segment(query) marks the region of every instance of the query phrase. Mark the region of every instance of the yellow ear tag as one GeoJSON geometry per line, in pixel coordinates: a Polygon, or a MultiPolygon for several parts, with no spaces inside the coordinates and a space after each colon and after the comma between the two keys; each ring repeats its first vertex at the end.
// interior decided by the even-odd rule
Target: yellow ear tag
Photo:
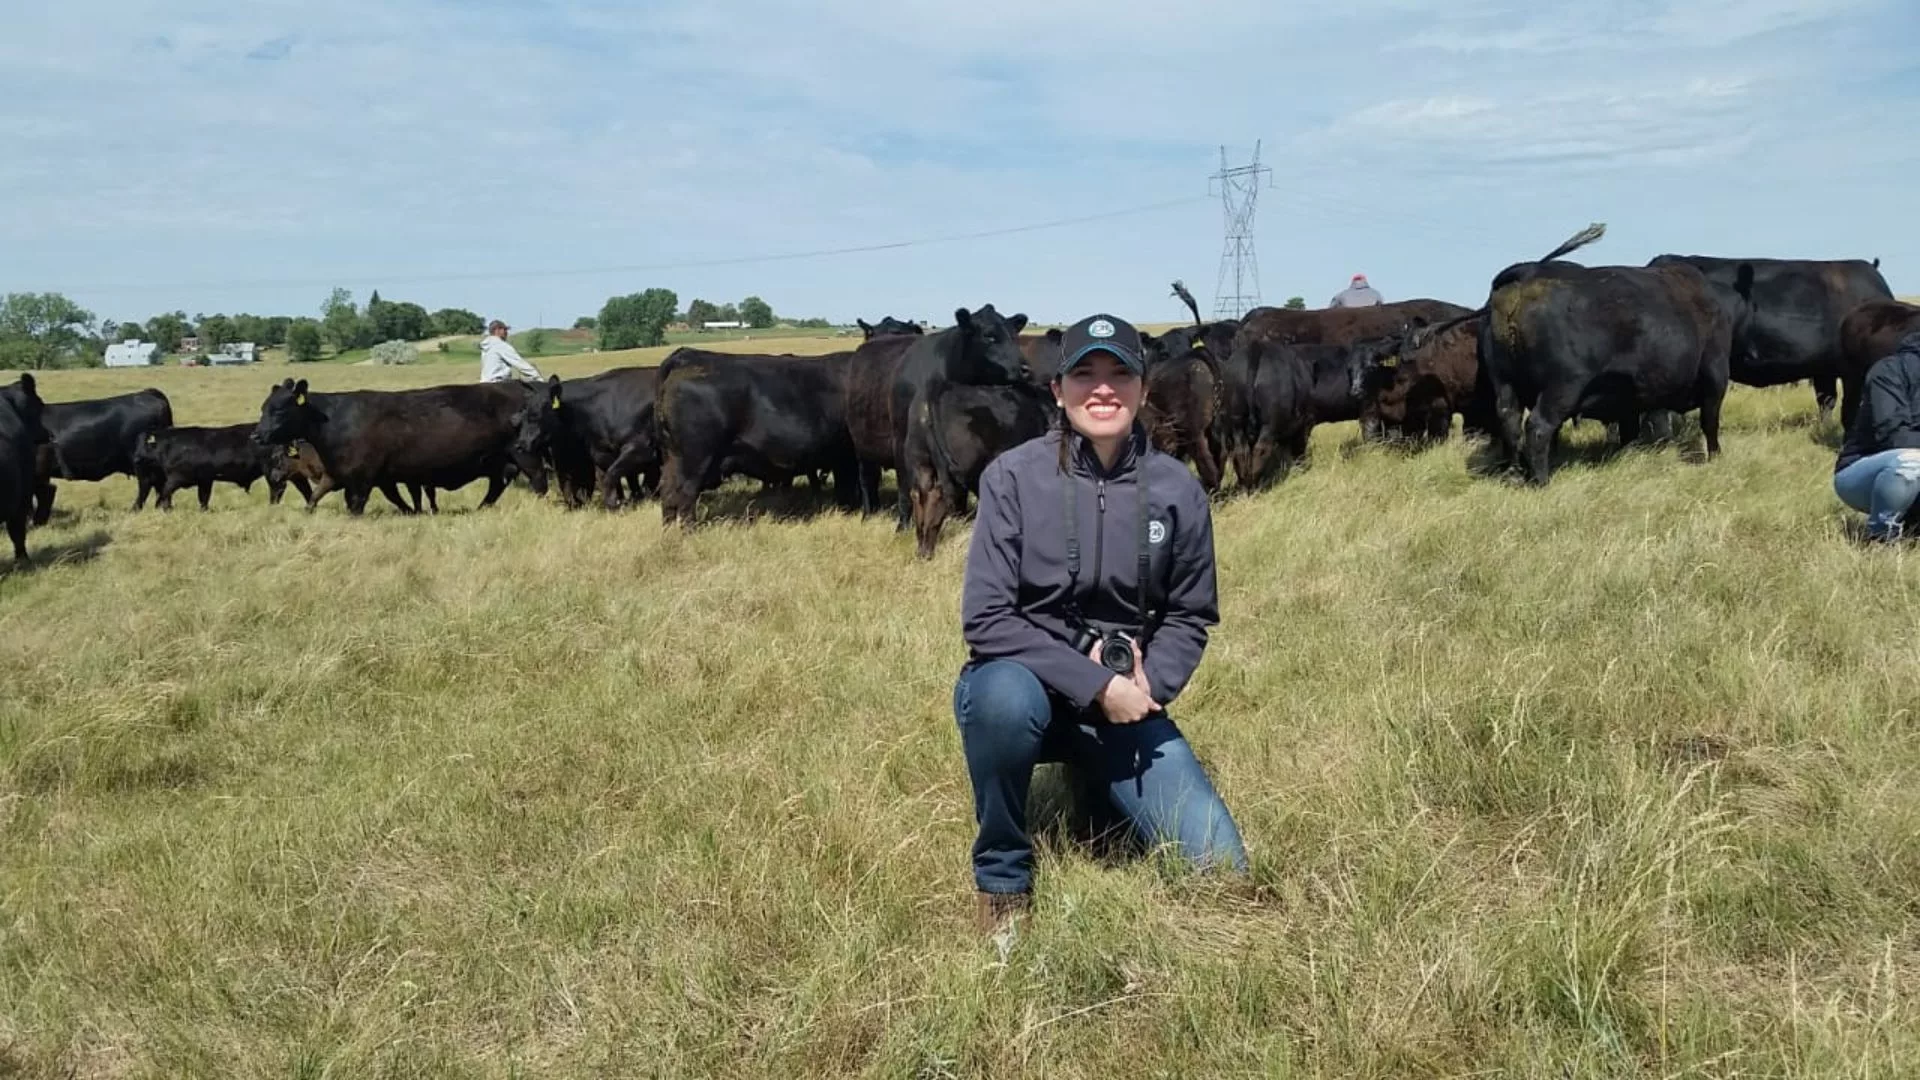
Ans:
{"type": "Polygon", "coordinates": [[[1196,339],[1191,347],[1197,350],[1202,350],[1206,348],[1206,344],[1204,339],[1196,339]]]}
{"type": "Polygon", "coordinates": [[[1394,368],[1398,366],[1401,358],[1396,354],[1388,357],[1381,362],[1381,367],[1394,368]]]}
{"type": "Polygon", "coordinates": [[[149,445],[155,445],[157,442],[157,435],[149,434],[146,439],[146,443],[149,445]]]}
{"type": "Polygon", "coordinates": [[[287,449],[287,456],[290,458],[297,458],[299,454],[297,447],[290,445],[287,449]]]}
{"type": "Polygon", "coordinates": [[[551,400],[551,409],[558,411],[561,407],[561,400],[557,397],[551,400]]]}
{"type": "Polygon", "coordinates": [[[297,396],[295,400],[296,405],[303,406],[307,403],[306,395],[303,393],[297,396]]]}

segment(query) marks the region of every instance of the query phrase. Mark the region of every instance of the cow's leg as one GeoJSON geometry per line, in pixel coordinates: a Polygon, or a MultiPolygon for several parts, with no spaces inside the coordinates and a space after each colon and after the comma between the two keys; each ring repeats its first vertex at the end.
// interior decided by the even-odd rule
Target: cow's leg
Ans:
{"type": "Polygon", "coordinates": [[[1700,423],[1706,444],[1708,461],[1714,460],[1721,452],[1719,437],[1720,417],[1723,403],[1728,387],[1728,378],[1708,373],[1702,380],[1699,411],[1700,423]]]}
{"type": "Polygon", "coordinates": [[[416,512],[420,511],[420,502],[422,494],[424,494],[428,510],[432,513],[437,515],[438,511],[437,502],[437,489],[431,484],[417,487],[414,492],[414,499],[416,512]]]}
{"type": "Polygon", "coordinates": [[[1521,449],[1523,411],[1516,388],[1509,384],[1504,383],[1497,386],[1495,392],[1495,407],[1498,424],[1497,434],[1505,466],[1512,468],[1522,464],[1521,449]]]}
{"type": "Polygon", "coordinates": [[[1193,457],[1200,482],[1204,490],[1210,495],[1218,491],[1221,481],[1221,468],[1215,454],[1211,439],[1203,432],[1193,440],[1193,457]]]}
{"type": "MultiPolygon", "coordinates": [[[[489,489],[479,505],[482,509],[492,506],[511,483],[504,472],[488,477],[489,489]]],[[[437,504],[433,510],[437,514],[437,504]]]]}
{"type": "Polygon", "coordinates": [[[1811,380],[1815,392],[1819,423],[1824,427],[1831,421],[1838,396],[1837,387],[1837,375],[1833,370],[1829,369],[1815,374],[1811,380]]]}
{"type": "Polygon", "coordinates": [[[858,463],[857,470],[860,508],[863,516],[870,515],[878,510],[879,501],[880,466],[863,460],[858,463]]]}
{"type": "Polygon", "coordinates": [[[35,505],[32,515],[32,523],[37,526],[45,526],[50,518],[56,494],[56,487],[50,482],[39,483],[35,491],[35,505]]]}
{"type": "Polygon", "coordinates": [[[1609,425],[1610,429],[1618,428],[1618,444],[1613,450],[1618,451],[1638,442],[1642,437],[1642,413],[1630,412],[1619,421],[1617,425],[1609,425]]]}
{"type": "Polygon", "coordinates": [[[311,491],[307,491],[303,481],[295,480],[296,486],[300,486],[306,500],[306,508],[308,512],[312,512],[323,497],[335,489],[331,477],[324,477],[312,487],[311,491]]]}
{"type": "Polygon", "coordinates": [[[906,460],[905,443],[902,439],[896,441],[894,459],[897,490],[896,509],[896,531],[905,531],[911,523],[908,497],[910,484],[904,464],[906,460]]]}
{"type": "MultiPolygon", "coordinates": [[[[379,489],[383,496],[402,513],[410,515],[418,512],[417,507],[409,505],[404,495],[393,481],[380,483],[379,489]]],[[[351,511],[357,514],[364,511],[365,505],[371,494],[371,489],[364,486],[357,488],[350,486],[346,490],[351,509],[352,494],[356,489],[362,492],[359,501],[362,511],[351,511]]]]}
{"type": "Polygon", "coordinates": [[[708,473],[719,472],[722,463],[716,459],[710,466],[703,466],[698,461],[682,457],[670,461],[659,492],[664,524],[679,523],[684,530],[691,530],[696,522],[698,500],[708,473]]]}
{"type": "Polygon", "coordinates": [[[1864,373],[1855,374],[1848,372],[1841,375],[1841,386],[1842,394],[1839,405],[1842,427],[1851,430],[1854,417],[1861,402],[1864,389],[1864,373]]]}
{"type": "Polygon", "coordinates": [[[163,511],[171,511],[173,495],[185,484],[169,476],[159,488],[155,496],[155,503],[157,508],[163,511]]]}
{"type": "Polygon", "coordinates": [[[278,506],[282,501],[288,482],[284,480],[276,481],[268,480],[270,505],[278,506]]]}
{"type": "Polygon", "coordinates": [[[201,481],[198,485],[198,498],[200,509],[204,512],[210,510],[210,499],[213,488],[213,481],[201,481]]]}
{"type": "Polygon", "coordinates": [[[916,509],[917,556],[923,559],[929,559],[934,555],[945,520],[948,515],[948,491],[946,485],[940,483],[937,476],[922,478],[916,476],[915,493],[919,503],[916,509]]]}
{"type": "Polygon", "coordinates": [[[30,564],[31,560],[25,542],[28,529],[29,512],[27,506],[21,506],[8,513],[6,523],[9,536],[12,543],[14,558],[18,564],[30,564]]]}
{"type": "Polygon", "coordinates": [[[624,445],[614,459],[608,465],[602,477],[601,494],[603,505],[607,510],[614,510],[618,505],[617,497],[624,489],[624,479],[640,465],[644,452],[642,447],[632,442],[624,445]]]}
{"type": "Polygon", "coordinates": [[[137,485],[137,491],[135,500],[131,507],[132,511],[139,511],[143,509],[147,499],[155,486],[146,475],[136,472],[135,477],[137,485]]]}
{"type": "MultiPolygon", "coordinates": [[[[364,514],[371,490],[367,485],[347,485],[343,494],[350,516],[360,517],[364,514]]],[[[392,484],[382,484],[380,490],[405,512],[409,512],[402,501],[398,498],[398,493],[392,490],[392,484]]]]}
{"type": "Polygon", "coordinates": [[[1525,452],[1529,483],[1544,486],[1549,482],[1551,474],[1551,454],[1559,429],[1571,412],[1578,399],[1578,389],[1556,393],[1542,393],[1536,400],[1525,425],[1525,452]]]}

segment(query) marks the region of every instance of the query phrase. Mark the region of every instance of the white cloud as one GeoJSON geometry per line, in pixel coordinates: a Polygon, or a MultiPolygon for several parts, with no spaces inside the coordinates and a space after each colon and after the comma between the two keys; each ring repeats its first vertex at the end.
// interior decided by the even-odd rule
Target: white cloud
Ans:
{"type": "MultiPolygon", "coordinates": [[[[204,0],[106,0],[23,11],[0,44],[1,137],[18,150],[0,159],[5,288],[336,279],[358,290],[426,272],[528,274],[524,279],[409,284],[406,296],[552,320],[593,309],[608,292],[668,283],[685,297],[761,294],[785,310],[847,317],[892,309],[928,314],[986,300],[1058,319],[1098,306],[1175,318],[1166,280],[1208,285],[1219,256],[1219,207],[1204,204],[1096,225],[869,255],[643,275],[542,276],[547,270],[692,261],[943,235],[1203,195],[1222,142],[1241,149],[1262,138],[1276,180],[1261,209],[1261,276],[1273,298],[1330,293],[1358,261],[1389,291],[1469,297],[1490,272],[1604,211],[1616,223],[1598,258],[1643,259],[1657,248],[1873,249],[1920,288],[1920,250],[1901,191],[1920,154],[1903,134],[1920,96],[1904,47],[1920,29],[1911,0],[1637,0],[1613,6],[1545,8],[1504,0],[1436,4],[1372,0],[1298,11],[1242,0],[1187,11],[1146,3],[904,0],[669,2],[641,10],[611,0],[477,6],[427,0],[217,4],[204,0]]],[[[306,287],[83,290],[84,304],[124,316],[169,307],[311,310],[325,289],[306,287]]]]}

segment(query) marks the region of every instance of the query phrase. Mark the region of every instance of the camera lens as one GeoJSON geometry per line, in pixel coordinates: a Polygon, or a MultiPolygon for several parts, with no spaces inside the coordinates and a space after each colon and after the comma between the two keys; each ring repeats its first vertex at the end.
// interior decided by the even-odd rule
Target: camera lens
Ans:
{"type": "Polygon", "coordinates": [[[1126,638],[1116,635],[1103,639],[1100,656],[1102,665],[1112,672],[1124,676],[1130,676],[1134,669],[1134,662],[1131,642],[1126,638]]]}

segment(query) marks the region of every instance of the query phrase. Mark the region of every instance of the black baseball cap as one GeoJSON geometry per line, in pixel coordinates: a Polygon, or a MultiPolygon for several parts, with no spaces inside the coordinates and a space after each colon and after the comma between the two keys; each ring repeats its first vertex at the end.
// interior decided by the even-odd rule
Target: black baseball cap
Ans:
{"type": "Polygon", "coordinates": [[[1079,321],[1064,331],[1061,341],[1061,361],[1056,375],[1063,376],[1087,356],[1097,350],[1106,350],[1137,375],[1144,375],[1145,364],[1142,341],[1136,328],[1124,320],[1109,314],[1096,314],[1079,321]]]}

